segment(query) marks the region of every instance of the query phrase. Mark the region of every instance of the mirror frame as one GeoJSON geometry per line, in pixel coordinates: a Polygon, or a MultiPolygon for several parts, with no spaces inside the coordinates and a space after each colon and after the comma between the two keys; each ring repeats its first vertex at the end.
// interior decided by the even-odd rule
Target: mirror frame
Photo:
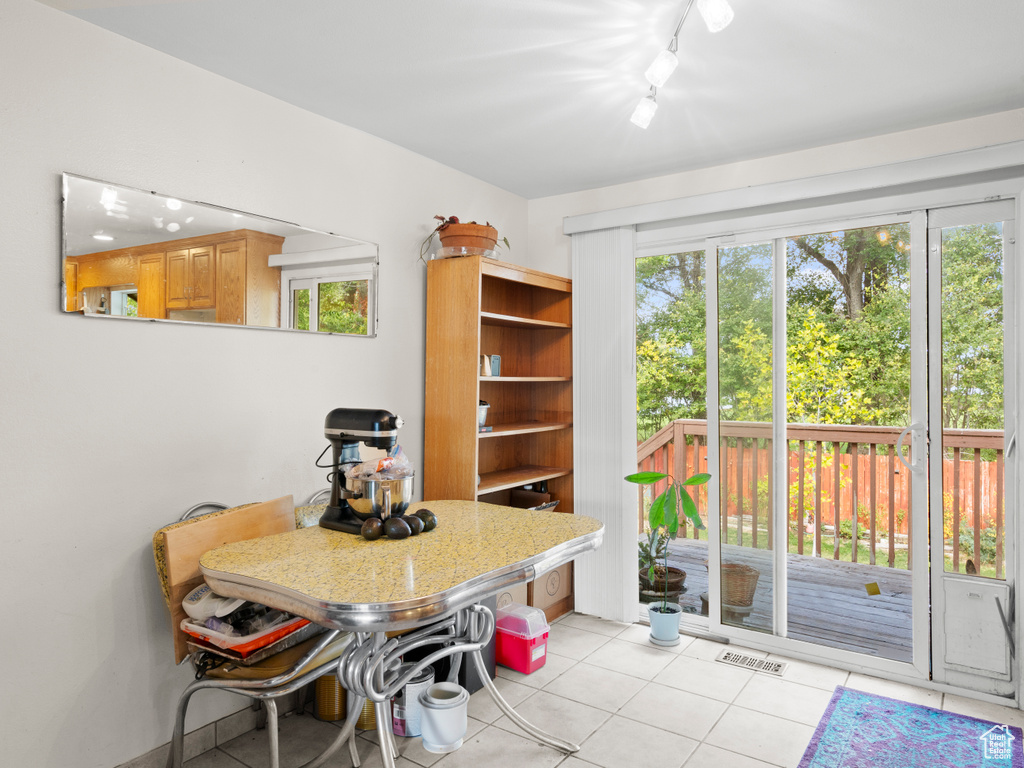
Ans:
{"type": "MultiPolygon", "coordinates": [[[[59,264],[60,276],[59,308],[62,314],[75,314],[105,319],[260,329],[326,336],[341,336],[353,338],[376,338],[379,319],[379,248],[377,244],[260,215],[200,201],[195,201],[64,171],[61,177],[61,244],[59,264]],[[80,201],[72,199],[69,187],[72,182],[86,182],[134,196],[137,201],[148,203],[151,198],[163,201],[178,201],[182,208],[195,206],[203,213],[241,218],[239,225],[219,233],[178,238],[184,243],[201,238],[217,239],[219,234],[249,231],[256,235],[265,235],[252,227],[262,224],[278,237],[311,235],[338,239],[338,245],[324,241],[326,245],[303,252],[284,252],[268,256],[269,269],[277,269],[278,273],[273,280],[280,292],[277,296],[278,325],[262,325],[162,317],[141,317],[87,312],[83,309],[68,309],[68,280],[67,259],[86,254],[69,254],[69,237],[84,234],[70,231],[70,213],[80,201]],[[291,328],[286,316],[290,311],[291,297],[285,294],[291,272],[294,277],[319,271],[328,276],[332,270],[340,276],[338,282],[344,281],[345,272],[359,271],[361,279],[368,279],[367,314],[367,334],[330,331],[314,331],[291,328]]],[[[140,249],[166,242],[171,244],[176,240],[171,237],[126,245],[111,251],[140,249]]],[[[161,278],[165,289],[167,277],[165,272],[161,278]]],[[[120,289],[124,282],[109,286],[120,289]]]]}

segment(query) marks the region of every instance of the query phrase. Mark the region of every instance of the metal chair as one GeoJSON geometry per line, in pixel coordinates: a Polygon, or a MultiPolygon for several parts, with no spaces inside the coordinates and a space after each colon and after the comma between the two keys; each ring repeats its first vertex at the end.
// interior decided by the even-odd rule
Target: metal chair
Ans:
{"type": "MultiPolygon", "coordinates": [[[[198,561],[203,552],[223,544],[296,529],[295,511],[292,496],[275,500],[228,509],[215,502],[204,502],[190,509],[178,522],[160,529],[153,536],[154,558],[165,600],[170,611],[176,663],[190,657],[196,663],[180,624],[185,615],[180,601],[202,582],[198,561]],[[218,510],[195,518],[191,515],[207,506],[218,510]]],[[[184,723],[189,700],[196,691],[213,688],[226,690],[261,701],[267,713],[267,725],[271,768],[279,768],[277,698],[291,693],[325,674],[337,674],[341,659],[352,638],[351,633],[330,630],[250,666],[230,662],[212,670],[188,685],[179,699],[167,766],[171,768],[180,768],[183,758],[184,723]]],[[[347,729],[340,729],[337,738],[316,758],[302,768],[319,767],[344,744],[347,729]]],[[[353,729],[348,740],[353,766],[360,766],[353,729]]]]}

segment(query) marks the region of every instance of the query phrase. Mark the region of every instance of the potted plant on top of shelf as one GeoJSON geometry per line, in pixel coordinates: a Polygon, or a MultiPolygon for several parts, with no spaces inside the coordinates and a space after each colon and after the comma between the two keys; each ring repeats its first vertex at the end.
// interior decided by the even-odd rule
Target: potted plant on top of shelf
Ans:
{"type": "MultiPolygon", "coordinates": [[[[667,488],[653,500],[648,513],[648,520],[651,531],[648,544],[649,559],[648,578],[654,582],[660,568],[667,577],[669,567],[667,540],[677,536],[680,523],[678,509],[681,505],[684,516],[698,529],[703,530],[705,526],[701,520],[695,503],[686,487],[705,485],[712,476],[707,473],[697,473],[682,481],[678,481],[669,474],[647,471],[628,475],[625,480],[640,485],[649,485],[668,480],[667,488]],[[656,564],[659,557],[664,565],[656,564]]],[[[664,578],[662,600],[649,603],[648,608],[651,629],[650,640],[657,645],[671,646],[679,643],[678,622],[682,609],[680,605],[669,600],[669,580],[664,578]]]]}
{"type": "MultiPolygon", "coordinates": [[[[493,250],[499,243],[497,230],[488,222],[482,225],[474,221],[468,222],[461,222],[459,218],[455,216],[446,217],[438,215],[434,219],[440,222],[427,236],[421,244],[420,255],[420,260],[424,262],[435,234],[440,240],[442,247],[466,248],[468,253],[482,253],[493,250]]],[[[507,237],[503,237],[500,242],[507,248],[511,248],[507,237]]]]}

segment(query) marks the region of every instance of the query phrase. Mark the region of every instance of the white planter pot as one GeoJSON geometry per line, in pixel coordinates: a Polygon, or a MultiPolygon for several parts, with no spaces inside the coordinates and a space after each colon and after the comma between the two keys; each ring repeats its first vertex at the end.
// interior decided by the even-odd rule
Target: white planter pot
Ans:
{"type": "Polygon", "coordinates": [[[679,644],[679,619],[682,612],[681,605],[660,601],[651,603],[648,606],[650,625],[650,641],[656,645],[665,646],[673,646],[679,644]],[[668,608],[667,612],[659,611],[663,606],[668,608]]]}
{"type": "Polygon", "coordinates": [[[421,717],[422,745],[426,751],[437,754],[442,754],[454,751],[461,747],[468,725],[467,714],[469,695],[465,689],[455,683],[442,682],[433,685],[421,692],[418,699],[422,709],[421,717]]]}

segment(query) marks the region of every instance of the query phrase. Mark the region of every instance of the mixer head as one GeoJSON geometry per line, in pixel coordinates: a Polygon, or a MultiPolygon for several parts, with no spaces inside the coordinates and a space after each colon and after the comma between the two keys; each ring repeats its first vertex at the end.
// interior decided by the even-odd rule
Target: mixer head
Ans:
{"type": "Polygon", "coordinates": [[[398,443],[398,430],[404,423],[401,417],[384,410],[345,408],[336,408],[329,413],[325,420],[325,435],[329,440],[346,445],[355,445],[361,441],[368,446],[389,451],[398,443]]]}

